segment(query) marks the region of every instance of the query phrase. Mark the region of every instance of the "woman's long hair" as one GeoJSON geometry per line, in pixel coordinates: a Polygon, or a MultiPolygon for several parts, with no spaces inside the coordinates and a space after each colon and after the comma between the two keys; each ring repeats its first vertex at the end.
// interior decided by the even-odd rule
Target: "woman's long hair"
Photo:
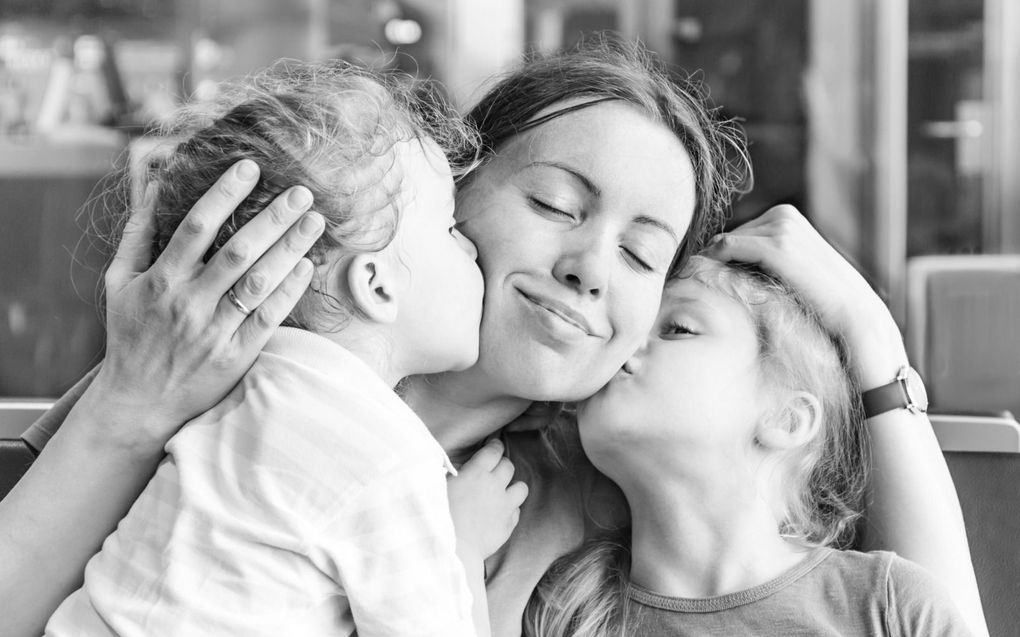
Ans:
{"type": "MultiPolygon", "coordinates": [[[[585,39],[576,48],[549,55],[532,55],[493,86],[464,117],[480,134],[483,162],[519,134],[563,114],[610,99],[625,102],[643,111],[651,120],[662,124],[676,136],[690,157],[695,172],[696,204],[692,221],[674,260],[674,270],[679,269],[686,258],[700,250],[706,239],[720,231],[734,195],[750,188],[751,170],[743,132],[734,121],[719,117],[718,109],[711,104],[702,85],[695,77],[671,70],[654,54],[637,42],[602,33],[585,39]],[[554,109],[558,104],[584,99],[586,104],[554,109]]],[[[470,173],[461,183],[469,188],[470,173]]]]}

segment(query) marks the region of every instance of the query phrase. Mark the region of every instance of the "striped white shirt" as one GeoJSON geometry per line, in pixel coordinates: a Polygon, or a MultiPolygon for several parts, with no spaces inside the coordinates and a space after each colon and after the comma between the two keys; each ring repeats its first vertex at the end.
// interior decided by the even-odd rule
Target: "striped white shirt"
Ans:
{"type": "Polygon", "coordinates": [[[167,456],[132,509],[86,568],[84,586],[65,600],[47,625],[47,635],[331,635],[444,636],[473,634],[470,597],[463,569],[455,554],[455,538],[447,502],[446,476],[454,468],[420,419],[359,359],[325,338],[296,329],[280,328],[249,373],[218,406],[187,424],[167,445],[167,456]]]}

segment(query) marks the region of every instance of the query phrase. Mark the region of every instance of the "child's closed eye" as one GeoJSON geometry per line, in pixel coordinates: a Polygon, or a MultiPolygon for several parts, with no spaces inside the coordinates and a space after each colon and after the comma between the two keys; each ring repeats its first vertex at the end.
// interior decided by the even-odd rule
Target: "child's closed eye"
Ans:
{"type": "Polygon", "coordinates": [[[670,320],[664,324],[661,331],[662,335],[668,337],[687,336],[699,334],[696,330],[688,324],[682,321],[670,320]]]}

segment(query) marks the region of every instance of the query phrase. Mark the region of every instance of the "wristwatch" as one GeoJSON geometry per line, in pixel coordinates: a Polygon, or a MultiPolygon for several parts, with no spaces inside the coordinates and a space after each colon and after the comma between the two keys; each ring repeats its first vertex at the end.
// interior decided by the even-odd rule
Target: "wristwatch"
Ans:
{"type": "Polygon", "coordinates": [[[912,413],[925,413],[928,408],[928,397],[922,380],[917,372],[907,364],[899,369],[895,379],[888,384],[863,392],[861,395],[866,419],[896,409],[906,409],[912,413]]]}

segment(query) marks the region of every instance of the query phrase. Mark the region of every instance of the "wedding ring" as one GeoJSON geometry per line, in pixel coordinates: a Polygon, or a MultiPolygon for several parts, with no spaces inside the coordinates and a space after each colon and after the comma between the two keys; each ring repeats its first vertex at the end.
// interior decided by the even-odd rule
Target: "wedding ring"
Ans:
{"type": "Polygon", "coordinates": [[[239,300],[234,291],[233,288],[230,288],[227,293],[227,298],[240,312],[246,316],[250,315],[253,312],[244,303],[239,300]]]}

